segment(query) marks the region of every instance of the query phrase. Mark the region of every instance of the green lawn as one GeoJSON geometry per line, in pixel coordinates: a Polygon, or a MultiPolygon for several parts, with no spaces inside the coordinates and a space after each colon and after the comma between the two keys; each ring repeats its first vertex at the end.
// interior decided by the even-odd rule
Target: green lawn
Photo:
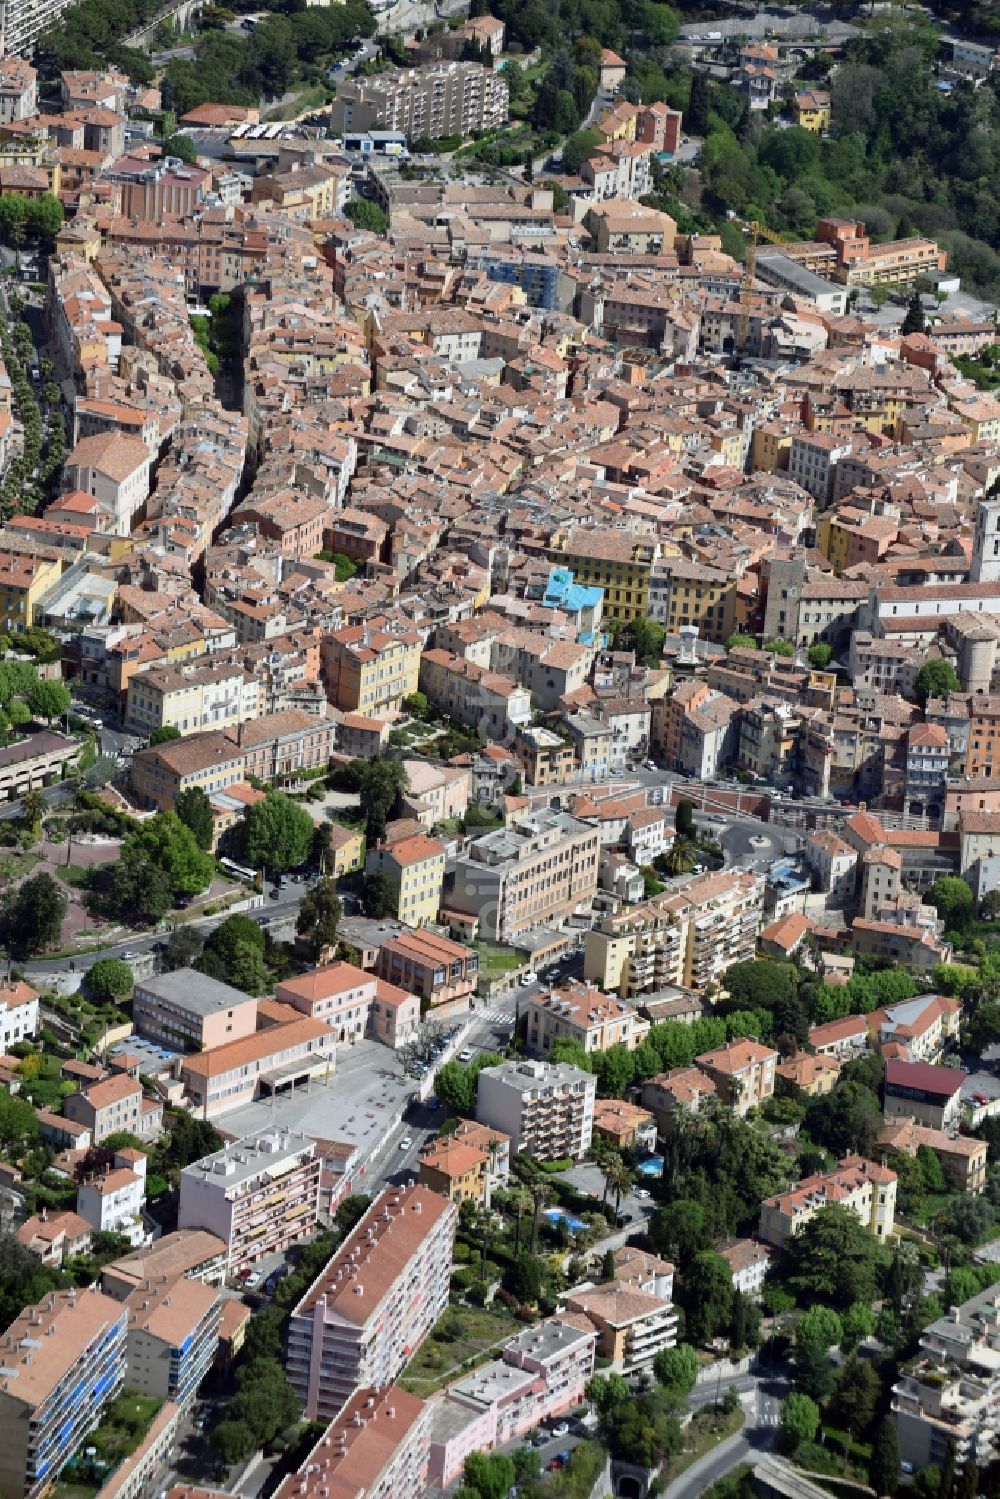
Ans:
{"type": "Polygon", "coordinates": [[[443,1314],[405,1370],[399,1382],[403,1388],[422,1398],[427,1398],[437,1390],[460,1377],[462,1373],[491,1357],[502,1344],[513,1336],[523,1325],[501,1308],[495,1309],[452,1306],[443,1314]]]}
{"type": "Polygon", "coordinates": [[[89,872],[87,868],[71,864],[62,866],[57,870],[58,878],[68,885],[74,888],[84,888],[88,885],[89,872]]]}
{"type": "Polygon", "coordinates": [[[480,941],[474,945],[479,955],[480,976],[487,978],[495,977],[518,967],[524,960],[520,954],[508,947],[480,941]]]}
{"type": "Polygon", "coordinates": [[[264,112],[261,117],[263,122],[276,122],[293,119],[297,116],[308,111],[317,111],[327,106],[328,91],[321,83],[303,88],[296,92],[293,98],[264,112]]]}
{"type": "Polygon", "coordinates": [[[126,1390],[107,1407],[99,1425],[88,1435],[86,1447],[96,1449],[92,1457],[81,1452],[67,1466],[64,1480],[55,1488],[55,1499],[88,1499],[110,1475],[142,1442],[161,1407],[161,1402],[126,1390]]]}

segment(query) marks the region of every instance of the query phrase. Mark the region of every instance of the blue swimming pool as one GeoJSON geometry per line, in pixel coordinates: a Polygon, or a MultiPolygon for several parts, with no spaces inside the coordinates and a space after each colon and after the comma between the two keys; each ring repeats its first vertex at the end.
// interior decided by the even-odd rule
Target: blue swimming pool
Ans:
{"type": "Polygon", "coordinates": [[[544,1216],[554,1225],[558,1225],[561,1221],[573,1233],[585,1231],[587,1225],[584,1221],[560,1208],[551,1208],[546,1210],[544,1216]]]}
{"type": "Polygon", "coordinates": [[[639,1174],[650,1177],[658,1177],[662,1175],[664,1163],[664,1157],[661,1155],[654,1155],[639,1163],[636,1169],[639,1174]]]}

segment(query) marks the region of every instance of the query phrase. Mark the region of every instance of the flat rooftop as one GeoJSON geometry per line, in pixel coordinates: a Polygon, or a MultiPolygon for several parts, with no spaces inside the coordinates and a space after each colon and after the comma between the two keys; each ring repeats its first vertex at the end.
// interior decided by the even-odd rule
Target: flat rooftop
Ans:
{"type": "Polygon", "coordinates": [[[275,1174],[298,1155],[314,1150],[314,1141],[304,1134],[276,1127],[235,1141],[184,1168],[181,1176],[212,1182],[226,1188],[237,1187],[266,1173],[275,1174]]]}
{"type": "Polygon", "coordinates": [[[211,1016],[222,1010],[228,1010],[249,1003],[257,1003],[247,994],[191,968],[186,968],[141,980],[136,985],[136,993],[140,996],[150,995],[154,998],[180,1007],[203,1017],[211,1016]]]}

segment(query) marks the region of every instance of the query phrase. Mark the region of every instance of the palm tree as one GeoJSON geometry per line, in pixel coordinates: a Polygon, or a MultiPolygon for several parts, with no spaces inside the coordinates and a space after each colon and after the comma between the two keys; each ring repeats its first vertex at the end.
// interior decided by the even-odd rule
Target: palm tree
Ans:
{"type": "Polygon", "coordinates": [[[543,1208],[552,1202],[554,1194],[551,1185],[543,1176],[539,1176],[529,1183],[527,1189],[530,1194],[532,1202],[531,1232],[529,1246],[529,1253],[533,1255],[536,1249],[538,1222],[543,1208]]]}
{"type": "Polygon", "coordinates": [[[605,1185],[615,1194],[615,1210],[617,1215],[620,1209],[620,1201],[622,1194],[629,1191],[633,1182],[633,1174],[622,1157],[619,1155],[612,1158],[604,1169],[605,1176],[605,1185]]]}
{"type": "Polygon", "coordinates": [[[697,849],[693,840],[685,835],[676,835],[666,858],[668,874],[678,875],[690,872],[697,860],[697,849]]]}
{"type": "Polygon", "coordinates": [[[522,1186],[516,1184],[511,1186],[506,1195],[506,1206],[514,1218],[514,1255],[516,1259],[520,1249],[521,1227],[523,1216],[532,1209],[533,1201],[528,1191],[522,1186]]]}
{"type": "Polygon", "coordinates": [[[27,825],[35,834],[47,809],[47,805],[39,790],[31,789],[24,795],[23,802],[24,820],[27,825]]]}

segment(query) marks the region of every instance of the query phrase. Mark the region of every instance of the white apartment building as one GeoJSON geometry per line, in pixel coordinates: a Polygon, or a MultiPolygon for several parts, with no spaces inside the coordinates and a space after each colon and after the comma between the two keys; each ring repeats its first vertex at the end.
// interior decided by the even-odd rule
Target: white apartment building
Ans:
{"type": "Polygon", "coordinates": [[[996,1414],[1000,1391],[1000,1286],[995,1284],[931,1324],[923,1331],[917,1356],[902,1367],[893,1389],[892,1404],[902,1461],[918,1472],[933,1464],[943,1467],[950,1439],[955,1442],[957,1468],[972,1460],[982,1469],[998,1456],[996,1414]]]}
{"type": "Polygon", "coordinates": [[[524,1060],[484,1069],[479,1073],[476,1113],[477,1121],[510,1136],[512,1152],[522,1151],[538,1160],[552,1160],[564,1157],[581,1158],[588,1152],[592,1138],[596,1081],[593,1075],[565,1063],[524,1060]]]}
{"type": "Polygon", "coordinates": [[[447,62],[428,67],[402,70],[368,77],[356,76],[340,80],[329,118],[333,135],[374,130],[401,131],[411,138],[467,137],[478,131],[498,128],[507,122],[509,95],[503,75],[477,63],[447,62]]]}
{"type": "Polygon", "coordinates": [[[202,1229],[222,1240],[227,1247],[226,1274],[233,1274],[311,1234],[318,1222],[321,1164],[313,1138],[276,1128],[234,1142],[186,1167],[181,1173],[178,1224],[179,1229],[202,1229]]]}
{"type": "Polygon", "coordinates": [[[447,1305],[457,1211],[453,1204],[428,1188],[418,1185],[382,1191],[293,1311],[289,1322],[287,1373],[309,1419],[331,1420],[359,1388],[391,1385],[447,1305]]]}
{"type": "Polygon", "coordinates": [[[146,1156],[133,1148],[115,1152],[110,1168],[82,1183],[78,1188],[77,1212],[95,1231],[121,1234],[135,1249],[148,1238],[142,1217],[146,1184],[146,1156]]]}
{"type": "Polygon", "coordinates": [[[7,1054],[14,1043],[34,1037],[38,1027],[39,995],[31,986],[19,980],[0,987],[0,1052],[7,1054]]]}
{"type": "Polygon", "coordinates": [[[182,1274],[147,1280],[128,1296],[129,1326],[127,1344],[128,1384],[140,1395],[186,1406],[192,1401],[213,1360],[218,1347],[223,1297],[218,1289],[182,1274]]]}
{"type": "Polygon", "coordinates": [[[400,1499],[425,1493],[430,1436],[431,1406],[394,1384],[384,1389],[363,1388],[357,1391],[325,1430],[296,1473],[288,1476],[278,1489],[276,1499],[329,1499],[333,1495],[354,1499],[400,1499]]]}

